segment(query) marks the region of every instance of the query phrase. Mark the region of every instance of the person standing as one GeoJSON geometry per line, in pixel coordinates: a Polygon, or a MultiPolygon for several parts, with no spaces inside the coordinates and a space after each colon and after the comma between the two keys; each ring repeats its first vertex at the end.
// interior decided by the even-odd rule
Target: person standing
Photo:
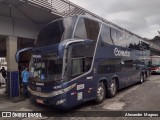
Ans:
{"type": "Polygon", "coordinates": [[[23,95],[24,99],[28,97],[28,92],[27,87],[29,79],[29,74],[27,66],[22,72],[21,74],[23,87],[23,95]]]}
{"type": "Polygon", "coordinates": [[[4,79],[5,79],[6,89],[5,93],[7,93],[7,73],[4,67],[2,67],[2,69],[0,71],[4,79]]]}

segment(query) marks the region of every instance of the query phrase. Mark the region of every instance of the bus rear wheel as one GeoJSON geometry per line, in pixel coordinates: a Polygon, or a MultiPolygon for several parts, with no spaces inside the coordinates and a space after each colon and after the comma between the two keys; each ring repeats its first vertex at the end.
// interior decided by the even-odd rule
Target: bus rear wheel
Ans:
{"type": "Polygon", "coordinates": [[[140,82],[138,83],[142,84],[144,81],[144,74],[141,73],[140,76],[140,82]]]}
{"type": "Polygon", "coordinates": [[[95,103],[96,102],[98,104],[103,102],[105,98],[106,94],[106,90],[103,82],[99,82],[97,86],[96,95],[95,103]]]}
{"type": "Polygon", "coordinates": [[[113,97],[116,95],[117,91],[117,83],[115,79],[112,79],[110,85],[110,87],[108,91],[108,97],[112,98],[113,97]]]}

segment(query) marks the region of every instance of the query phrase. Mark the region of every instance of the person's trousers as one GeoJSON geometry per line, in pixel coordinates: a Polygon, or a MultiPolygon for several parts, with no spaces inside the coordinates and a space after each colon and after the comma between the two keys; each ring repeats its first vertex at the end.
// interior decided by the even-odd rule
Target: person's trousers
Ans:
{"type": "Polygon", "coordinates": [[[28,83],[27,82],[23,82],[23,95],[26,99],[28,96],[28,92],[27,87],[28,83]]]}
{"type": "Polygon", "coordinates": [[[8,82],[7,77],[4,77],[5,81],[6,89],[6,93],[8,90],[8,82]]]}

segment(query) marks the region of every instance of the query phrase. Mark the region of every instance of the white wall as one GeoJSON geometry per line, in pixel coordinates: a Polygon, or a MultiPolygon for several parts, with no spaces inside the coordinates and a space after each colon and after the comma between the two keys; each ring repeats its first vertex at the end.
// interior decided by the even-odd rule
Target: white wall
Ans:
{"type": "Polygon", "coordinates": [[[6,17],[1,17],[0,15],[0,34],[3,35],[13,35],[13,28],[11,19],[10,19],[6,17]]]}
{"type": "Polygon", "coordinates": [[[0,35],[14,36],[27,38],[36,39],[38,34],[40,30],[40,27],[35,24],[30,22],[22,21],[14,19],[14,20],[8,17],[6,17],[0,16],[0,35]]]}

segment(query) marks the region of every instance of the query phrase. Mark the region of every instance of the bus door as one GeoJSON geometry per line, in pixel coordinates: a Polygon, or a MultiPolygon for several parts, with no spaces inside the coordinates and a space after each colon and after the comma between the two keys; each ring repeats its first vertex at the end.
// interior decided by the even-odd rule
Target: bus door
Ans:
{"type": "Polygon", "coordinates": [[[23,71],[24,67],[25,67],[29,68],[29,64],[31,56],[32,50],[32,49],[30,46],[29,48],[25,48],[18,51],[17,52],[15,56],[16,60],[16,61],[18,64],[19,77],[20,83],[21,81],[21,72],[23,71]]]}
{"type": "Polygon", "coordinates": [[[75,82],[76,82],[77,86],[76,90],[77,92],[77,98],[76,98],[78,101],[83,100],[90,98],[90,96],[93,90],[93,84],[92,86],[93,80],[93,74],[91,68],[91,66],[93,58],[93,48],[89,47],[90,45],[93,46],[92,41],[88,40],[85,40],[85,44],[79,43],[75,43],[70,45],[68,52],[68,62],[70,66],[69,66],[71,69],[67,71],[70,71],[70,75],[72,75],[68,77],[75,82]]]}
{"type": "Polygon", "coordinates": [[[71,61],[71,78],[74,79],[74,78],[77,80],[75,80],[77,84],[77,100],[84,100],[90,98],[91,94],[91,89],[94,89],[90,86],[92,86],[91,83],[92,85],[93,77],[92,72],[89,72],[91,66],[92,58],[88,57],[78,57],[76,58],[72,58],[71,61]]]}

